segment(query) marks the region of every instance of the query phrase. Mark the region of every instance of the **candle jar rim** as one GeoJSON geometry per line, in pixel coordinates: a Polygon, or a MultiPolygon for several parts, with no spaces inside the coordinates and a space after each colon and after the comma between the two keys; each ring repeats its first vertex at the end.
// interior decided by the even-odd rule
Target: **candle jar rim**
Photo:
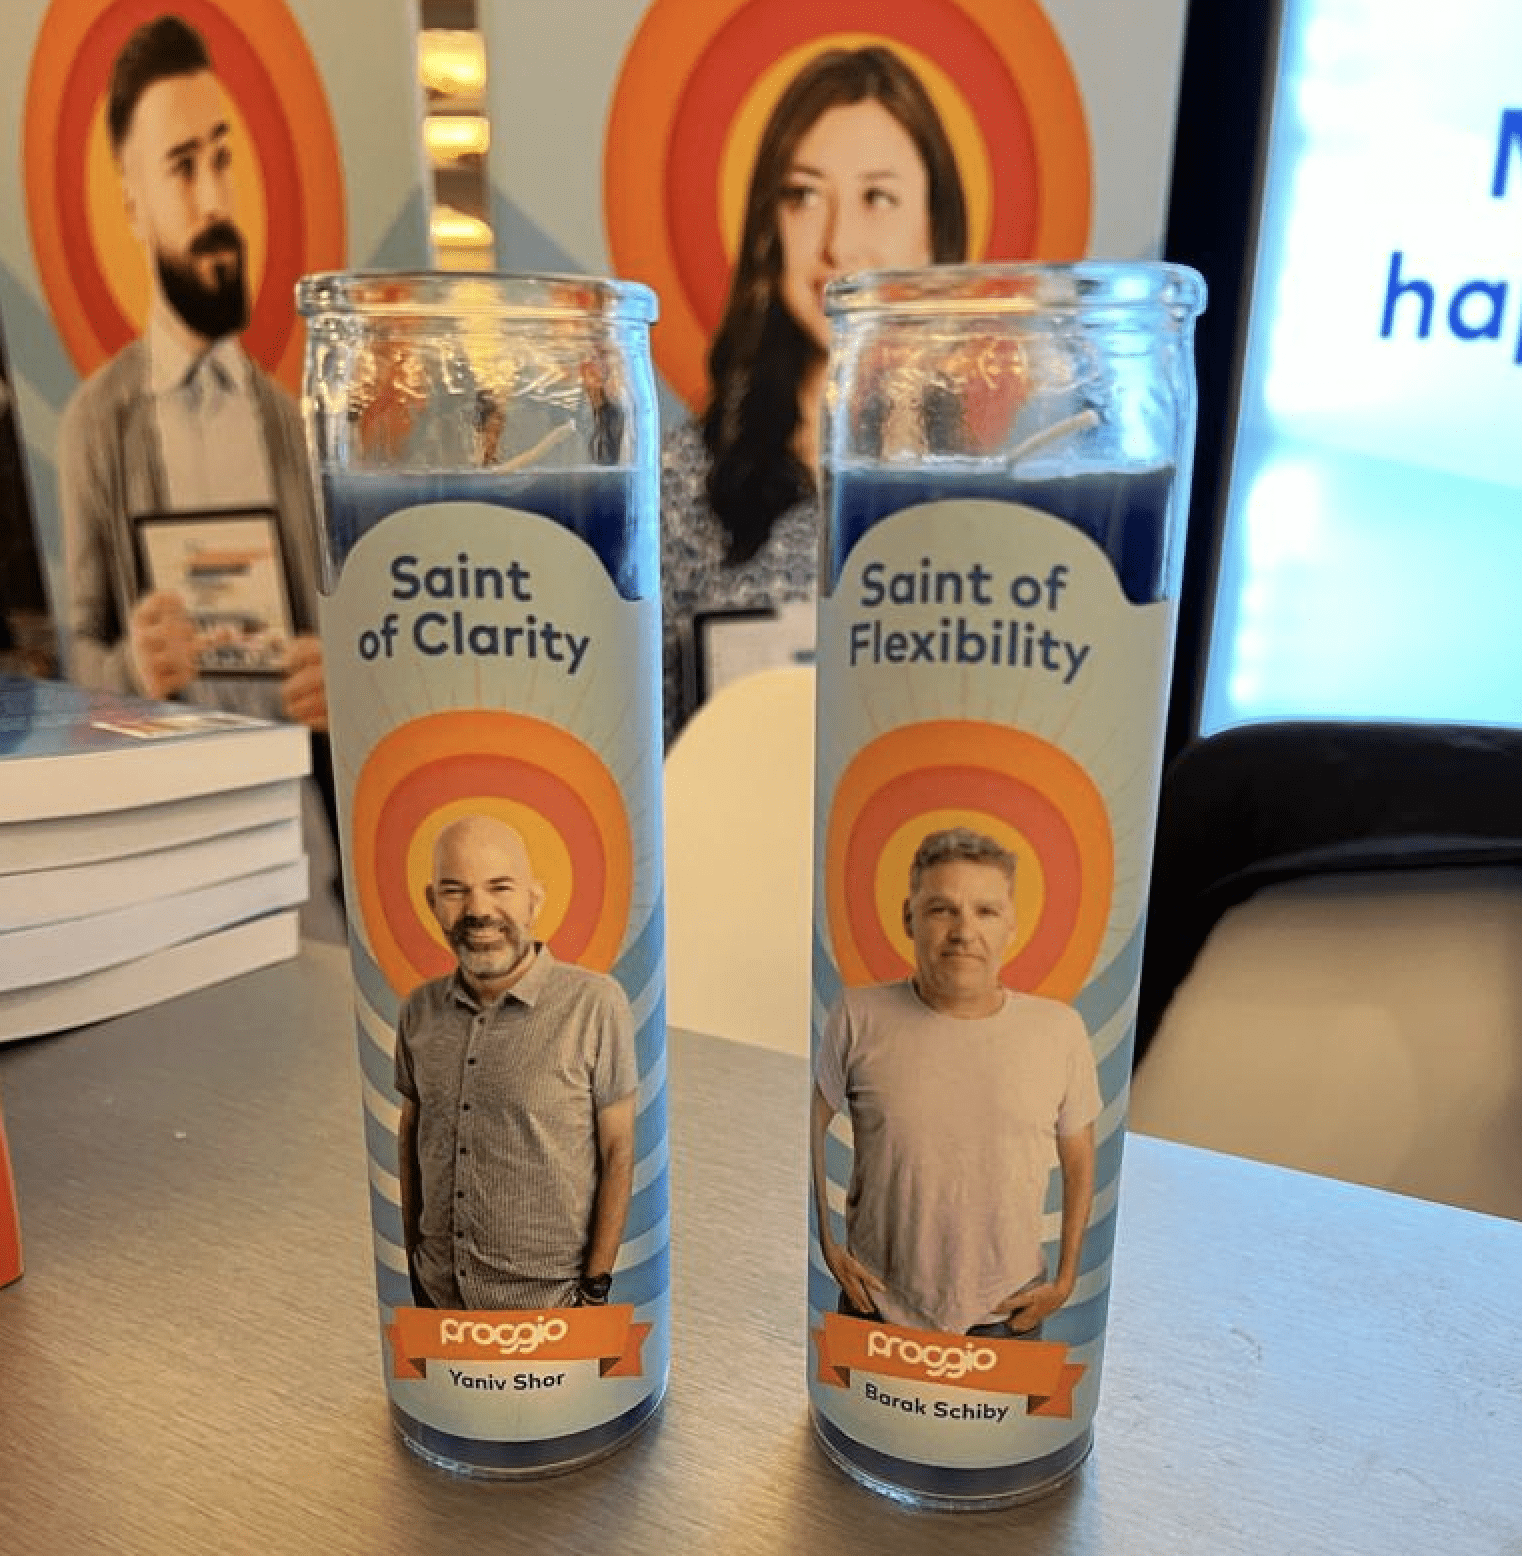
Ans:
{"type": "Polygon", "coordinates": [[[659,316],[656,294],[642,283],[589,275],[544,272],[351,270],[319,272],[303,276],[296,285],[296,309],[302,317],[343,316],[382,318],[565,320],[600,318],[623,323],[650,324],[659,316]]]}
{"type": "Polygon", "coordinates": [[[1166,261],[1083,261],[1058,263],[970,263],[857,272],[832,280],[825,289],[824,308],[833,319],[864,312],[908,316],[1059,314],[1108,310],[1147,312],[1161,311],[1181,317],[1193,317],[1203,311],[1207,291],[1203,276],[1191,267],[1166,261]]]}

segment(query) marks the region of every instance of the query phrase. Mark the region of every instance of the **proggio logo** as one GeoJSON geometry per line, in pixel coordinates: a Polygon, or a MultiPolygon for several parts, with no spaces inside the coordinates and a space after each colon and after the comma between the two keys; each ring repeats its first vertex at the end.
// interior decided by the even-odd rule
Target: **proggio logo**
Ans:
{"type": "Polygon", "coordinates": [[[998,1366],[999,1356],[993,1348],[969,1342],[962,1346],[927,1344],[906,1336],[875,1328],[867,1337],[866,1352],[869,1358],[897,1359],[901,1363],[922,1373],[927,1379],[957,1381],[974,1374],[991,1372],[998,1366]]]}
{"type": "Polygon", "coordinates": [[[530,1320],[494,1323],[468,1318],[441,1318],[439,1325],[439,1340],[446,1345],[469,1345],[495,1350],[502,1356],[529,1356],[544,1346],[563,1340],[569,1333],[569,1325],[564,1318],[548,1318],[541,1314],[530,1320]]]}

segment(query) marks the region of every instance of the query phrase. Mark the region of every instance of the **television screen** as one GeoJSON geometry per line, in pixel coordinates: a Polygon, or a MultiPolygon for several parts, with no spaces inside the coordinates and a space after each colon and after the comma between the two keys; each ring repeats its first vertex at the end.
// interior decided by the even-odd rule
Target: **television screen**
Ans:
{"type": "Polygon", "coordinates": [[[1511,0],[1453,0],[1436,28],[1430,7],[1412,0],[1284,0],[1231,467],[1219,537],[1197,732],[1204,736],[1250,722],[1296,719],[1522,726],[1522,617],[1513,600],[1522,565],[1522,252],[1517,243],[1522,202],[1522,10],[1511,0]]]}

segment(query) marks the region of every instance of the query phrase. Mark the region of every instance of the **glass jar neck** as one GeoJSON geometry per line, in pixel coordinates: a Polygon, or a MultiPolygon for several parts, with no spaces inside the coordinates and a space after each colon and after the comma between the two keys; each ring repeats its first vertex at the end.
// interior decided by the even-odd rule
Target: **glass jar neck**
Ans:
{"type": "Polygon", "coordinates": [[[865,272],[831,282],[825,293],[826,311],[839,328],[860,317],[891,320],[927,317],[1004,320],[1108,316],[1117,320],[1192,319],[1204,308],[1204,278],[1188,267],[1158,262],[1117,263],[1088,261],[1068,264],[984,264],[936,266],[912,270],[865,272]]]}
{"type": "Polygon", "coordinates": [[[581,321],[649,325],[657,316],[656,294],[640,283],[571,275],[440,272],[352,272],[324,272],[302,278],[297,287],[297,309],[305,317],[355,317],[370,320],[434,320],[542,323],[581,321]]]}

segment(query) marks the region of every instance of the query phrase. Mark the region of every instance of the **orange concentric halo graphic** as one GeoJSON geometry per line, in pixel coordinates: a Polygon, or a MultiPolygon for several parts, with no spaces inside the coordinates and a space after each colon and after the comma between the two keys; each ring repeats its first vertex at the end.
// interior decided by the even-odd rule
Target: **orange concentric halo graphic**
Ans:
{"type": "Polygon", "coordinates": [[[1035,735],[1002,725],[943,719],[900,728],[869,743],[848,765],[837,784],[826,826],[825,882],[828,926],[840,975],[848,987],[905,978],[913,969],[913,949],[901,920],[910,860],[925,835],[956,824],[994,837],[1016,856],[1015,942],[1000,976],[1009,987],[1071,1002],[1084,985],[1102,945],[1114,892],[1114,845],[1107,809],[1090,776],[1070,755],[1035,735]]]}
{"type": "Polygon", "coordinates": [[[87,376],[143,330],[150,296],[148,261],[128,222],[105,120],[106,95],[113,62],[133,30],[168,10],[201,33],[227,103],[236,197],[235,220],[245,236],[251,319],[241,339],[252,357],[294,391],[300,388],[302,341],[295,327],[294,285],[308,271],[341,267],[346,257],[345,196],[337,135],[319,73],[298,23],[279,0],[55,0],[42,21],[28,76],[22,151],[27,215],[36,266],[59,337],[81,376],[87,376]]]}
{"type": "Polygon", "coordinates": [[[604,142],[603,207],[614,273],[647,282],[662,296],[662,318],[651,339],[658,368],[677,393],[693,408],[706,400],[706,351],[722,315],[754,152],[771,109],[799,68],[824,49],[878,43],[894,49],[925,84],[953,146],[967,197],[972,243],[969,259],[1070,259],[1082,256],[1088,243],[1092,198],[1091,149],[1082,99],[1072,63],[1038,0],[653,0],[627,50],[610,109],[604,142]]]}
{"type": "Polygon", "coordinates": [[[371,750],[354,785],[349,842],[359,912],[375,960],[398,996],[455,965],[426,901],[434,843],[442,829],[464,815],[488,815],[506,822],[520,833],[546,897],[534,930],[561,959],[604,972],[612,968],[627,930],[633,887],[633,849],[629,823],[619,786],[596,753],[562,728],[525,715],[495,710],[460,710],[419,716],[390,732],[371,750]]]}

